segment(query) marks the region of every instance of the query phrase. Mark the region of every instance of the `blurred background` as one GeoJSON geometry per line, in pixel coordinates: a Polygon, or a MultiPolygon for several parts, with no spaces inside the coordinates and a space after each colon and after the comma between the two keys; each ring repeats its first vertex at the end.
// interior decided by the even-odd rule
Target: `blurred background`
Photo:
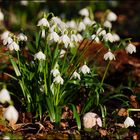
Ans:
{"type": "MultiPolygon", "coordinates": [[[[140,9],[140,2],[135,0],[120,1],[118,0],[89,0],[91,1],[83,0],[41,0],[23,1],[25,0],[20,1],[14,0],[0,0],[0,8],[4,15],[5,20],[4,20],[6,28],[10,30],[11,31],[28,30],[28,28],[34,28],[30,25],[36,24],[38,20],[42,15],[43,12],[53,12],[55,16],[59,16],[68,20],[75,18],[79,16],[78,11],[83,8],[88,7],[90,6],[93,12],[95,21],[98,21],[104,12],[108,9],[110,9],[118,15],[118,19],[117,22],[113,23],[113,27],[115,30],[122,38],[131,37],[133,38],[133,41],[138,41],[140,40],[139,35],[140,37],[140,15],[139,17],[140,9]]],[[[0,30],[1,30],[5,27],[0,26],[0,30]]]]}

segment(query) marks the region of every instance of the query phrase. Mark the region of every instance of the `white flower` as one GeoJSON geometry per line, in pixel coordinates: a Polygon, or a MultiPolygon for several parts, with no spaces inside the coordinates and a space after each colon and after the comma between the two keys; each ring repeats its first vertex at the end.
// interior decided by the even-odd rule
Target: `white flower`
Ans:
{"type": "Polygon", "coordinates": [[[26,0],[21,0],[20,3],[21,5],[26,6],[28,5],[28,1],[26,0]]]}
{"type": "Polygon", "coordinates": [[[66,22],[66,25],[71,28],[76,29],[77,28],[76,23],[74,20],[73,20],[66,22]]]}
{"type": "Polygon", "coordinates": [[[8,37],[3,40],[3,45],[7,45],[8,43],[8,45],[12,43],[13,41],[14,40],[10,37],[8,37]]]}
{"type": "Polygon", "coordinates": [[[84,66],[81,66],[79,70],[81,71],[79,72],[82,72],[84,74],[90,73],[90,68],[86,65],[82,65],[84,66]]]}
{"type": "Polygon", "coordinates": [[[84,23],[82,22],[80,22],[78,26],[78,31],[82,31],[86,29],[86,27],[84,23]]]}
{"type": "Polygon", "coordinates": [[[80,15],[88,17],[89,16],[89,12],[87,8],[84,8],[80,10],[79,13],[80,15]]]}
{"type": "Polygon", "coordinates": [[[60,75],[59,75],[55,77],[53,81],[53,82],[57,84],[61,84],[61,86],[64,82],[64,81],[60,75]]]}
{"type": "Polygon", "coordinates": [[[63,58],[66,52],[63,48],[60,52],[60,58],[63,58]]]}
{"type": "Polygon", "coordinates": [[[116,42],[120,40],[120,38],[118,34],[115,33],[113,34],[112,35],[114,39],[114,42],[116,42]]]}
{"type": "Polygon", "coordinates": [[[44,54],[40,51],[34,55],[34,59],[43,60],[47,59],[46,58],[46,55],[44,54]]]}
{"type": "Polygon", "coordinates": [[[89,17],[85,17],[83,20],[83,23],[86,25],[92,25],[93,22],[91,21],[89,17]]]}
{"type": "Polygon", "coordinates": [[[96,30],[96,35],[99,36],[104,36],[106,33],[106,31],[101,28],[98,28],[97,32],[96,30]]]}
{"type": "Polygon", "coordinates": [[[60,75],[60,73],[58,69],[52,69],[51,71],[51,75],[52,73],[54,77],[58,77],[56,76],[60,75]]]}
{"type": "Polygon", "coordinates": [[[10,140],[10,137],[8,136],[4,136],[2,140],[10,140]]]}
{"type": "Polygon", "coordinates": [[[114,43],[114,38],[112,34],[110,33],[108,33],[104,35],[103,38],[105,41],[108,41],[112,43],[113,41],[114,43]]]}
{"type": "Polygon", "coordinates": [[[107,15],[106,19],[109,21],[116,21],[117,19],[117,15],[113,12],[110,11],[107,15]]]}
{"type": "Polygon", "coordinates": [[[78,39],[76,35],[74,34],[72,34],[71,37],[71,41],[74,42],[78,42],[78,39]]]}
{"type": "Polygon", "coordinates": [[[112,23],[109,21],[107,20],[103,23],[104,27],[111,28],[112,28],[112,23]]]}
{"type": "Polygon", "coordinates": [[[18,40],[23,41],[27,41],[27,36],[22,33],[21,33],[17,36],[18,40]]]}
{"type": "Polygon", "coordinates": [[[39,20],[37,26],[41,26],[48,27],[50,26],[48,20],[45,18],[43,18],[39,20]]]}
{"type": "Polygon", "coordinates": [[[78,41],[80,42],[84,39],[83,38],[81,34],[77,34],[78,41]]]}
{"type": "Polygon", "coordinates": [[[69,36],[68,38],[67,34],[63,34],[60,38],[61,42],[65,44],[66,48],[68,45],[69,43],[70,45],[70,41],[71,43],[69,36]]]}
{"type": "Polygon", "coordinates": [[[8,120],[11,124],[15,124],[17,121],[19,116],[17,111],[14,106],[10,105],[5,111],[3,115],[4,115],[4,118],[8,120]]]}
{"type": "Polygon", "coordinates": [[[56,17],[52,17],[51,22],[52,23],[56,24],[60,30],[60,31],[64,31],[67,27],[67,26],[63,21],[62,22],[60,18],[56,17]]]}
{"type": "Polygon", "coordinates": [[[3,21],[4,19],[4,15],[1,10],[0,8],[0,21],[3,21]]]}
{"type": "Polygon", "coordinates": [[[41,37],[44,38],[45,38],[46,35],[45,30],[46,29],[42,29],[41,33],[41,37]]]}
{"type": "Polygon", "coordinates": [[[72,75],[71,78],[75,78],[74,79],[78,78],[80,81],[81,77],[80,79],[80,74],[75,71],[72,75]]]}
{"type": "Polygon", "coordinates": [[[108,60],[113,60],[114,59],[115,61],[115,57],[114,54],[109,51],[105,54],[104,55],[104,59],[106,60],[110,59],[108,60]]]}
{"type": "Polygon", "coordinates": [[[99,37],[96,36],[98,35],[93,34],[91,37],[91,39],[98,43],[100,42],[99,37]]]}
{"type": "Polygon", "coordinates": [[[60,37],[59,36],[56,32],[52,31],[48,36],[49,42],[51,43],[55,42],[59,42],[60,41],[60,37]]]}
{"type": "Polygon", "coordinates": [[[134,120],[131,118],[129,117],[128,116],[124,122],[125,127],[128,128],[130,126],[135,126],[134,120]]]}
{"type": "Polygon", "coordinates": [[[136,53],[136,48],[133,44],[129,43],[131,44],[128,44],[126,48],[125,47],[126,52],[132,54],[133,52],[136,53]]]}
{"type": "Polygon", "coordinates": [[[95,113],[89,112],[85,114],[83,118],[83,124],[84,128],[90,129],[95,126],[98,125],[100,127],[102,127],[102,123],[101,118],[95,113]]]}
{"type": "Polygon", "coordinates": [[[3,105],[5,102],[10,102],[11,100],[9,93],[10,92],[6,89],[4,87],[0,92],[0,101],[3,105]]]}
{"type": "Polygon", "coordinates": [[[19,51],[19,46],[16,42],[12,42],[12,43],[8,45],[9,50],[14,51],[12,50],[19,51]]]}
{"type": "Polygon", "coordinates": [[[1,40],[3,40],[9,37],[9,33],[11,32],[8,31],[6,31],[2,33],[1,36],[1,40]]]}

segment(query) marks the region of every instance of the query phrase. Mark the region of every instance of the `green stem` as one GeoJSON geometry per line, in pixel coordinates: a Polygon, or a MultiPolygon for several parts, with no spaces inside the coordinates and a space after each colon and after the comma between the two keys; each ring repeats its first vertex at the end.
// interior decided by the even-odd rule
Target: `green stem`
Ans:
{"type": "Polygon", "coordinates": [[[21,64],[19,54],[18,50],[17,52],[17,53],[18,62],[19,68],[21,72],[21,64]]]}
{"type": "Polygon", "coordinates": [[[105,78],[110,65],[110,62],[112,61],[109,61],[106,68],[103,76],[101,81],[100,86],[102,86],[105,78]]]}

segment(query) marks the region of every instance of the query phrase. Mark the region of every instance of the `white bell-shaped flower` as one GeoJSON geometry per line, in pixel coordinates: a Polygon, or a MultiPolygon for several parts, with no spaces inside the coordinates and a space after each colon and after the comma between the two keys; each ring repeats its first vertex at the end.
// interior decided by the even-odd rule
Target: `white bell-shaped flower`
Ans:
{"type": "Polygon", "coordinates": [[[18,120],[19,115],[17,111],[14,106],[10,105],[10,106],[5,109],[7,110],[5,110],[3,115],[5,119],[7,119],[11,124],[15,124],[18,120]]]}
{"type": "Polygon", "coordinates": [[[72,78],[76,79],[80,79],[78,80],[82,79],[80,78],[80,74],[75,71],[72,75],[71,78],[72,80],[72,78]]]}
{"type": "Polygon", "coordinates": [[[76,35],[74,34],[72,34],[71,37],[71,41],[74,42],[78,42],[78,39],[76,35]]]}
{"type": "Polygon", "coordinates": [[[51,75],[52,73],[54,77],[58,77],[56,76],[60,75],[60,73],[58,69],[52,69],[51,71],[51,75]]]}
{"type": "Polygon", "coordinates": [[[136,46],[134,46],[134,45],[130,43],[131,44],[128,44],[126,48],[125,47],[126,52],[132,54],[133,52],[136,53],[136,46]]]}
{"type": "Polygon", "coordinates": [[[58,27],[60,31],[64,31],[67,27],[67,26],[63,21],[62,22],[60,18],[56,17],[52,17],[51,22],[52,23],[58,26],[58,27]]]}
{"type": "Polygon", "coordinates": [[[11,32],[8,31],[6,31],[2,33],[1,36],[1,40],[4,40],[8,38],[9,37],[9,33],[11,32]]]}
{"type": "Polygon", "coordinates": [[[96,36],[98,35],[93,34],[91,37],[91,39],[98,43],[100,42],[99,37],[96,36]]]}
{"type": "Polygon", "coordinates": [[[46,58],[46,55],[40,51],[34,55],[34,59],[43,60],[47,59],[46,58]]]}
{"type": "Polygon", "coordinates": [[[89,112],[85,114],[83,118],[83,124],[84,128],[90,129],[97,125],[100,127],[102,127],[102,122],[101,118],[95,113],[89,112]]]}
{"type": "Polygon", "coordinates": [[[13,39],[12,38],[8,36],[7,38],[3,39],[3,45],[8,45],[12,43],[13,41],[13,39]]]}
{"type": "Polygon", "coordinates": [[[90,68],[86,65],[84,65],[80,67],[79,71],[83,73],[84,74],[90,73],[90,68]]]}
{"type": "Polygon", "coordinates": [[[93,23],[89,17],[85,17],[83,20],[83,23],[86,25],[92,25],[93,23]]]}
{"type": "Polygon", "coordinates": [[[3,21],[4,19],[4,15],[1,10],[0,8],[0,21],[3,21]]]}
{"type": "Polygon", "coordinates": [[[115,57],[114,54],[110,51],[109,51],[105,54],[104,55],[104,60],[110,60],[110,61],[114,59],[115,61],[115,57]]]}
{"type": "Polygon", "coordinates": [[[76,22],[73,20],[66,22],[66,24],[69,28],[76,29],[77,27],[76,22]]]}
{"type": "Polygon", "coordinates": [[[106,20],[113,22],[111,21],[116,21],[117,20],[117,16],[114,12],[110,11],[107,15],[106,19],[108,19],[106,20]]]}
{"type": "Polygon", "coordinates": [[[89,12],[87,8],[84,8],[80,10],[79,13],[81,16],[84,16],[88,17],[89,16],[89,12]]]}
{"type": "Polygon", "coordinates": [[[9,50],[13,51],[13,50],[17,51],[21,50],[19,48],[19,46],[16,42],[12,42],[12,43],[8,45],[9,50]]]}
{"type": "Polygon", "coordinates": [[[85,24],[81,21],[78,26],[78,31],[84,31],[86,28],[85,24]]]}
{"type": "Polygon", "coordinates": [[[60,38],[58,34],[54,31],[53,31],[48,35],[48,39],[50,43],[56,42],[55,43],[60,41],[60,38]]]}
{"type": "Polygon", "coordinates": [[[134,120],[131,118],[129,117],[128,116],[124,122],[125,127],[128,128],[130,126],[135,126],[134,120]]]}
{"type": "Polygon", "coordinates": [[[114,38],[112,34],[110,33],[108,33],[103,36],[104,41],[108,41],[112,43],[113,41],[114,43],[114,38]]]}
{"type": "Polygon", "coordinates": [[[114,39],[114,42],[120,41],[120,38],[118,34],[114,33],[112,35],[114,39]]]}
{"type": "Polygon", "coordinates": [[[96,30],[96,35],[99,36],[104,36],[106,33],[106,31],[101,28],[98,28],[97,32],[96,30]]]}
{"type": "Polygon", "coordinates": [[[21,5],[26,6],[27,6],[29,2],[26,0],[21,0],[20,3],[21,5]]]}
{"type": "Polygon", "coordinates": [[[19,41],[27,41],[27,36],[22,33],[18,34],[17,38],[18,38],[19,41]]]}
{"type": "Polygon", "coordinates": [[[48,20],[45,18],[43,18],[39,20],[37,26],[41,26],[48,27],[50,26],[48,20]]]}
{"type": "Polygon", "coordinates": [[[67,46],[69,43],[70,45],[71,40],[70,42],[70,39],[67,34],[63,34],[60,38],[60,41],[67,46]]]}
{"type": "Polygon", "coordinates": [[[66,52],[63,48],[60,52],[60,58],[63,58],[66,52]]]}
{"type": "Polygon", "coordinates": [[[8,90],[4,88],[0,91],[0,102],[3,104],[7,102],[10,102],[11,100],[11,98],[8,90]]]}
{"type": "Polygon", "coordinates": [[[80,42],[84,39],[83,38],[81,34],[77,34],[78,41],[80,42]]]}
{"type": "Polygon", "coordinates": [[[107,20],[103,23],[104,27],[111,28],[112,28],[112,23],[109,21],[107,20]]]}
{"type": "Polygon", "coordinates": [[[45,38],[46,34],[46,33],[45,29],[42,29],[41,32],[41,37],[44,38],[45,38]]]}
{"type": "Polygon", "coordinates": [[[55,84],[59,84],[63,85],[64,81],[60,75],[59,75],[55,77],[53,81],[55,84]]]}

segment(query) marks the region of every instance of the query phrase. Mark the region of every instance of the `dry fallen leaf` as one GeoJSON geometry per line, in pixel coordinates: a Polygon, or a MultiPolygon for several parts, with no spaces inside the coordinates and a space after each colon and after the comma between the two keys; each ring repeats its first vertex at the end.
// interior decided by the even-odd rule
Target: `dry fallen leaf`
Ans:
{"type": "Polygon", "coordinates": [[[99,131],[101,135],[102,136],[106,136],[108,134],[107,130],[103,129],[100,128],[99,131]]]}
{"type": "Polygon", "coordinates": [[[122,127],[120,128],[125,128],[125,125],[121,123],[115,123],[115,126],[122,127]]]}
{"type": "Polygon", "coordinates": [[[130,98],[130,102],[133,107],[134,108],[138,108],[138,103],[136,99],[136,96],[135,95],[131,95],[130,98]]]}
{"type": "Polygon", "coordinates": [[[118,112],[118,116],[127,116],[127,109],[123,108],[121,108],[118,112]]]}

